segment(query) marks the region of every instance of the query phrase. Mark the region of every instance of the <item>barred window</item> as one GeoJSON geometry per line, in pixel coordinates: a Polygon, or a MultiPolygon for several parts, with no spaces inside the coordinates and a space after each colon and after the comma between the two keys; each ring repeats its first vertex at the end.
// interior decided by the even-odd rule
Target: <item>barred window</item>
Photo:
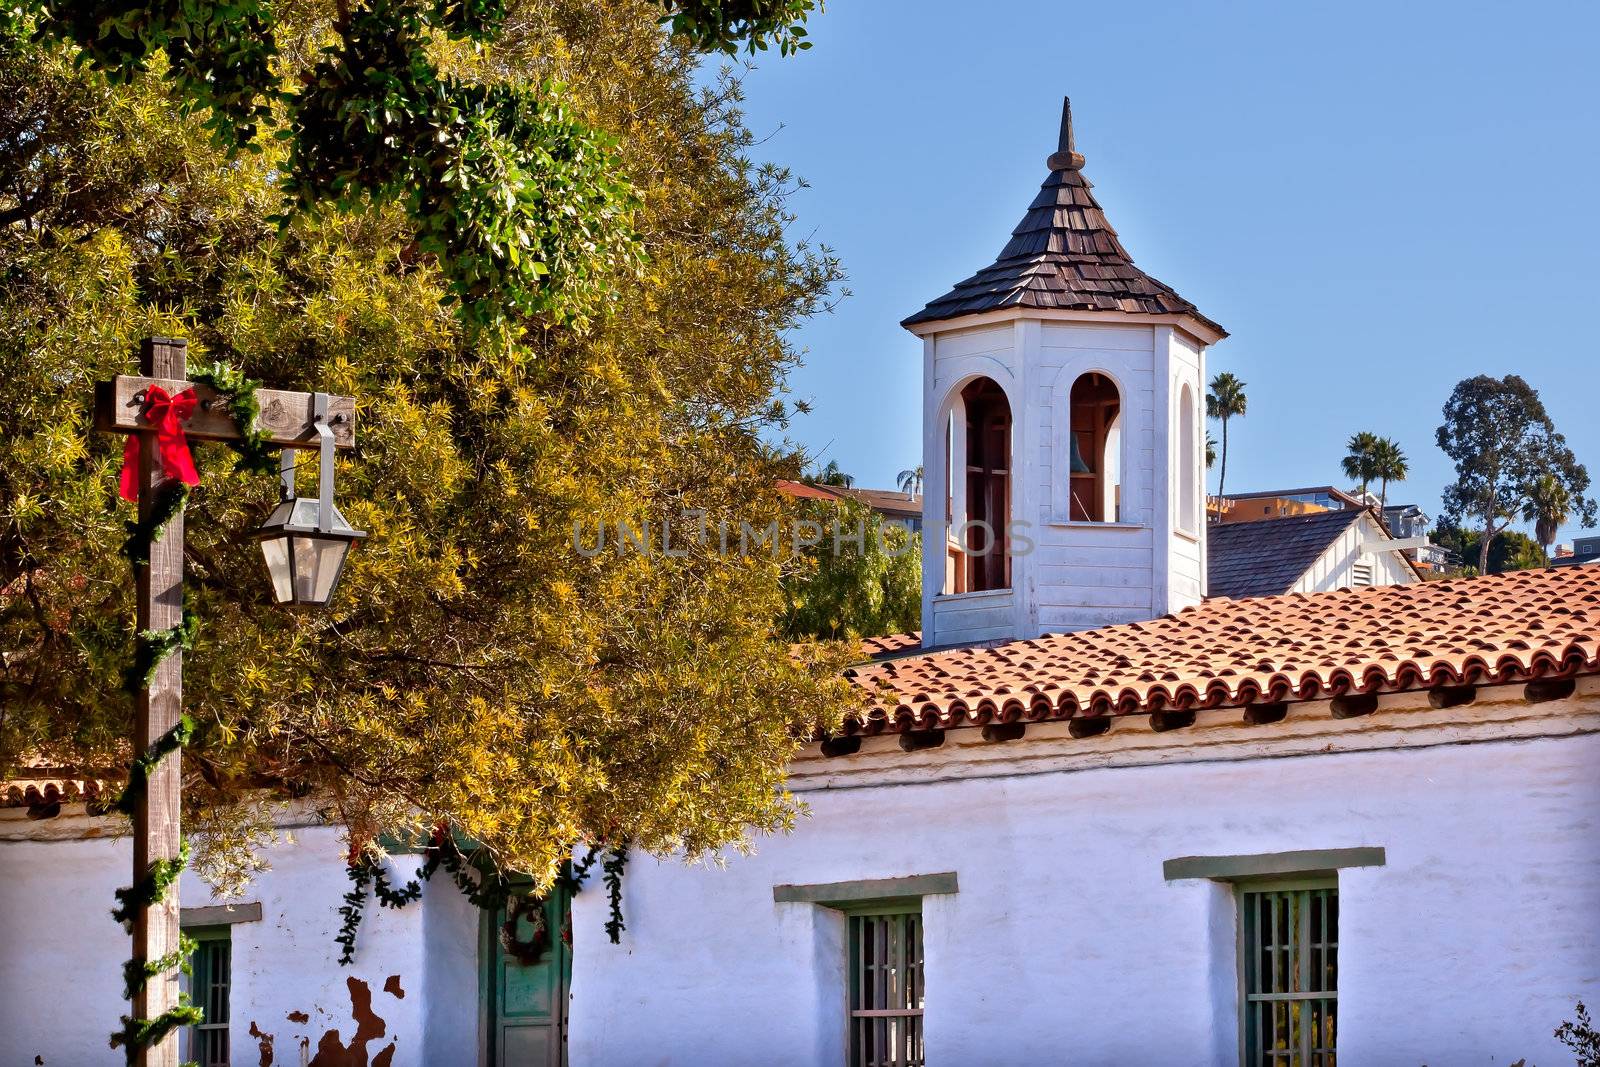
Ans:
{"type": "Polygon", "coordinates": [[[854,1067],[923,1067],[925,1060],[923,1033],[923,941],[920,902],[897,908],[880,905],[849,915],[849,990],[850,1064],[854,1067]]]}
{"type": "Polygon", "coordinates": [[[229,992],[231,977],[231,930],[227,925],[186,929],[184,933],[195,940],[195,947],[190,959],[191,973],[187,979],[191,1002],[203,1011],[201,1023],[184,1032],[181,1053],[184,1062],[192,1062],[202,1067],[229,1067],[229,992]]]}
{"type": "Polygon", "coordinates": [[[1241,1030],[1244,1067],[1335,1067],[1337,999],[1338,895],[1334,880],[1318,880],[1239,889],[1241,965],[1243,986],[1241,1030]]]}

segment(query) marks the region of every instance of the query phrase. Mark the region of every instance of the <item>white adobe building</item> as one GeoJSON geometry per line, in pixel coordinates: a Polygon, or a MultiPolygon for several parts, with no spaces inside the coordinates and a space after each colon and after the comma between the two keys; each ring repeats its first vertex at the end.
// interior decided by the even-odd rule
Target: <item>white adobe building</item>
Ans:
{"type": "MultiPolygon", "coordinates": [[[[1205,601],[1200,398],[1206,350],[1224,331],[1131,263],[1089,193],[1067,120],[1045,184],[999,261],[907,321],[925,341],[925,635],[868,642],[871,658],[853,671],[869,705],[841,734],[805,743],[788,778],[810,817],[721,866],[634,857],[627,874],[621,944],[605,943],[606,895],[588,889],[571,898],[571,942],[524,966],[497,943],[499,917],[482,917],[442,878],[401,911],[370,907],[352,967],[336,965],[337,901],[347,886],[342,841],[307,808],[285,811],[294,834],[241,902],[208,902],[197,878],[184,876],[185,923],[210,943],[208,995],[225,1009],[196,1040],[213,1064],[409,1067],[825,1065],[967,1067],[1037,1063],[1322,1067],[1572,1063],[1552,1031],[1600,991],[1600,568],[1574,567],[1463,580],[1205,601]],[[977,521],[989,522],[1013,552],[987,551],[977,521]]],[[[0,1004],[0,1064],[110,1065],[126,938],[105,912],[128,867],[127,841],[47,785],[0,812],[0,939],[14,959],[0,1004]]],[[[416,871],[416,857],[394,858],[396,881],[416,871]]],[[[557,929],[565,901],[546,907],[557,929]]]]}

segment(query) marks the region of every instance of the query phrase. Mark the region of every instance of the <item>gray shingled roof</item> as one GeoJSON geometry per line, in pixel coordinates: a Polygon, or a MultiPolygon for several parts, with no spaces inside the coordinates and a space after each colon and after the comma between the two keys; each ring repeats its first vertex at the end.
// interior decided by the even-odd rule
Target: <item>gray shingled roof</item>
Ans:
{"type": "Polygon", "coordinates": [[[1051,172],[995,263],[962,282],[902,322],[903,326],[1016,307],[1155,314],[1187,314],[1226,335],[1226,331],[1169,287],[1136,268],[1095,199],[1090,184],[1081,172],[1085,157],[1075,151],[1069,99],[1064,102],[1059,150],[1046,160],[1051,172]]]}
{"type": "Polygon", "coordinates": [[[1207,533],[1207,595],[1237,598],[1285,594],[1326,550],[1365,513],[1358,508],[1236,523],[1211,524],[1207,533]]]}

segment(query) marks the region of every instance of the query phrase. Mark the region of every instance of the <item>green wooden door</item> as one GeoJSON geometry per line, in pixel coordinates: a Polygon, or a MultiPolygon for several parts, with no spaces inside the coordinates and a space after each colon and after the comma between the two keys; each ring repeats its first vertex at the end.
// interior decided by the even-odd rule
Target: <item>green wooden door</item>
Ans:
{"type": "Polygon", "coordinates": [[[535,900],[512,906],[517,913],[513,927],[507,927],[508,913],[503,908],[492,917],[486,914],[480,958],[483,962],[482,989],[486,1027],[486,1067],[563,1067],[566,1062],[565,1036],[571,966],[570,948],[563,934],[568,922],[569,896],[558,887],[541,907],[535,900]],[[541,916],[550,942],[536,962],[525,963],[505,944],[513,932],[525,959],[527,946],[537,937],[541,916]]]}

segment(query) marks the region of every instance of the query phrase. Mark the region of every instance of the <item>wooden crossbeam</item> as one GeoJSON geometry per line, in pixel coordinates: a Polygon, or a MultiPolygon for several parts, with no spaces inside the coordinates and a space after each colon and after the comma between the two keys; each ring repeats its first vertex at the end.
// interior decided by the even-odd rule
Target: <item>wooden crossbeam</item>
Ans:
{"type": "MultiPolygon", "coordinates": [[[[242,434],[230,415],[226,399],[206,385],[175,378],[120,375],[110,381],[96,383],[95,428],[107,432],[129,433],[147,431],[152,428],[143,416],[145,391],[158,384],[172,396],[192,386],[200,402],[184,429],[188,438],[225,441],[241,439],[242,434]]],[[[259,388],[256,393],[261,409],[256,425],[275,446],[308,447],[318,440],[313,423],[313,393],[259,388]]],[[[337,449],[348,450],[355,447],[355,401],[352,396],[330,396],[329,419],[337,449]]]]}

